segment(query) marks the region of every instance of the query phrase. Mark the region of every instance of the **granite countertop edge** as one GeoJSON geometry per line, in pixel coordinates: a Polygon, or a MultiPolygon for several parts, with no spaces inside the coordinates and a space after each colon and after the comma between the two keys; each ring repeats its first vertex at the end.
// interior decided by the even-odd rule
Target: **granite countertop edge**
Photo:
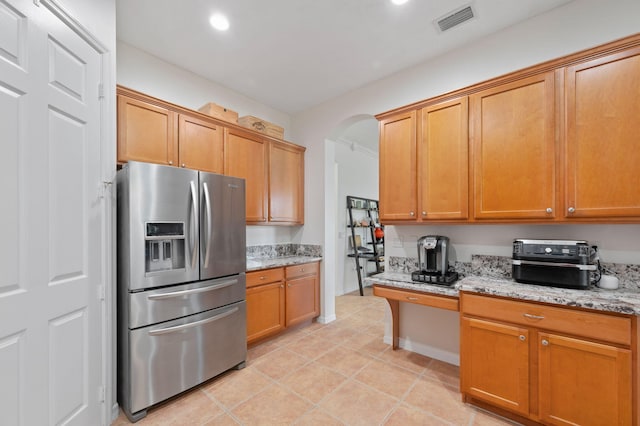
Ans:
{"type": "Polygon", "coordinates": [[[477,276],[469,276],[461,279],[451,286],[418,283],[411,281],[411,275],[407,273],[387,272],[365,278],[365,284],[377,284],[391,287],[418,291],[437,295],[458,296],[460,291],[472,292],[494,296],[506,297],[515,299],[545,303],[632,315],[640,315],[640,291],[628,289],[605,290],[597,287],[581,290],[523,284],[508,279],[477,276]]]}
{"type": "Polygon", "coordinates": [[[294,256],[287,256],[268,258],[247,258],[246,263],[246,272],[286,266],[296,265],[301,264],[319,261],[321,261],[323,257],[309,256],[301,256],[298,255],[294,256]]]}

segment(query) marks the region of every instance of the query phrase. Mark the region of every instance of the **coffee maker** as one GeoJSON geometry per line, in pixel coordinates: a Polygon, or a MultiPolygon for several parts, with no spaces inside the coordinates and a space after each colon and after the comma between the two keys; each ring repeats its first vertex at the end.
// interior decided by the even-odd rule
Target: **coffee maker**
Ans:
{"type": "Polygon", "coordinates": [[[438,284],[450,284],[457,280],[458,274],[454,271],[449,269],[448,256],[449,242],[449,238],[445,236],[433,235],[428,235],[418,239],[417,245],[419,270],[412,273],[412,280],[422,282],[438,284]]]}

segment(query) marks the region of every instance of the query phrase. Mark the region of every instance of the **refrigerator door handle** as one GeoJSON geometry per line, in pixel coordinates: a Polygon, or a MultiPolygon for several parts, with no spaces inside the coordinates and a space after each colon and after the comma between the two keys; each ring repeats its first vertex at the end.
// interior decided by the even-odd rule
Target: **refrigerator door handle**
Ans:
{"type": "Polygon", "coordinates": [[[160,329],[148,331],[148,335],[152,336],[164,334],[171,333],[195,327],[211,322],[219,320],[232,314],[239,310],[237,307],[232,309],[225,312],[206,319],[182,325],[160,329]]]}
{"type": "MultiPolygon", "coordinates": [[[[198,223],[197,206],[197,193],[196,186],[194,181],[190,181],[190,185],[191,195],[193,206],[192,210],[193,216],[192,221],[193,219],[193,226],[198,223]]],[[[198,242],[196,237],[193,237],[192,260],[192,269],[196,269],[196,263],[198,256],[198,242]]]]}
{"type": "Polygon", "coordinates": [[[204,257],[204,268],[208,268],[210,252],[210,248],[212,236],[212,214],[210,197],[207,182],[203,182],[204,195],[206,207],[207,221],[206,247],[204,257]]]}

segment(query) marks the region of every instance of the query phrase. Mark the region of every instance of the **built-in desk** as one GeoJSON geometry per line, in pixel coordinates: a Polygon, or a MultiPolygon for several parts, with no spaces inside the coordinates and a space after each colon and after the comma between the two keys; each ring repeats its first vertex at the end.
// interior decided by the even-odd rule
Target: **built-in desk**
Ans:
{"type": "Polygon", "coordinates": [[[397,350],[399,342],[399,303],[403,302],[416,304],[438,308],[455,311],[459,311],[459,301],[457,296],[453,296],[434,294],[429,294],[422,291],[389,287],[382,285],[373,285],[373,295],[386,298],[391,310],[392,322],[392,348],[397,350]]]}

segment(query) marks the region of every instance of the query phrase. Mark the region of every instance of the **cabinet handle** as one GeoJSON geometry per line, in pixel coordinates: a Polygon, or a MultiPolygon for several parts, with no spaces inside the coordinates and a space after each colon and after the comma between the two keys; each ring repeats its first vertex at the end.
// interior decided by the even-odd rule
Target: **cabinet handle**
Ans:
{"type": "Polygon", "coordinates": [[[553,211],[553,209],[549,207],[549,208],[546,209],[546,213],[552,213],[553,211]]]}
{"type": "Polygon", "coordinates": [[[535,315],[527,313],[524,313],[523,316],[527,318],[532,319],[540,320],[546,318],[543,316],[535,315]]]}
{"type": "Polygon", "coordinates": [[[544,346],[548,346],[549,344],[549,342],[545,339],[544,338],[541,342],[542,345],[544,346]]]}
{"type": "Polygon", "coordinates": [[[406,299],[412,301],[416,301],[420,299],[417,297],[411,297],[407,296],[406,299]]]}
{"type": "Polygon", "coordinates": [[[263,280],[265,279],[265,276],[259,276],[261,277],[258,279],[263,280]]]}
{"type": "Polygon", "coordinates": [[[409,215],[413,217],[414,215],[415,217],[415,213],[412,211],[411,210],[409,214],[411,214],[409,215]]]}
{"type": "Polygon", "coordinates": [[[301,267],[300,272],[305,272],[305,270],[306,269],[302,268],[301,267]]]}
{"type": "Polygon", "coordinates": [[[169,165],[173,165],[173,161],[169,160],[171,161],[168,161],[168,163],[169,165]]]}
{"type": "Polygon", "coordinates": [[[573,213],[575,212],[575,208],[573,207],[569,207],[568,210],[569,213],[573,213]]]}
{"type": "Polygon", "coordinates": [[[523,335],[520,335],[519,338],[521,341],[525,341],[526,339],[527,338],[523,335]]]}

